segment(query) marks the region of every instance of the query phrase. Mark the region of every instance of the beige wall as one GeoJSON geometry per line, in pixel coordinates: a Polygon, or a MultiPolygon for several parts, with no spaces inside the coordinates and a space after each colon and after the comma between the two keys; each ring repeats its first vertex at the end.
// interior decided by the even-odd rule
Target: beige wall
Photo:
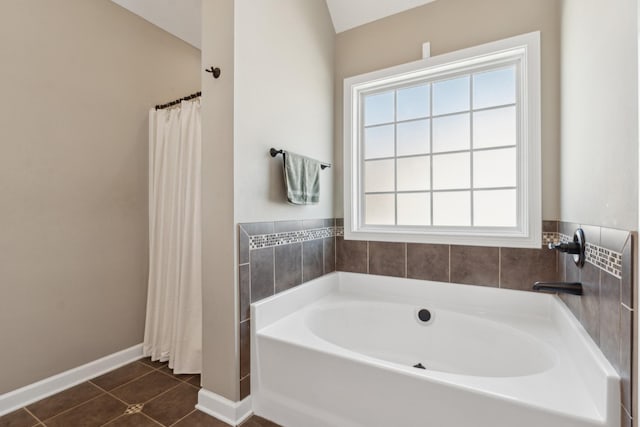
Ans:
{"type": "Polygon", "coordinates": [[[275,220],[326,218],[333,216],[333,190],[335,169],[327,169],[321,172],[321,192],[319,205],[295,206],[287,204],[283,183],[282,156],[272,160],[268,153],[270,147],[281,148],[327,162],[333,163],[333,100],[334,48],[335,34],[325,0],[237,0],[235,20],[235,151],[235,184],[236,222],[249,222],[275,220]]]}
{"type": "Polygon", "coordinates": [[[562,10],[562,133],[561,220],[631,230],[638,230],[638,109],[637,0],[564,0],[562,10]]]}
{"type": "Polygon", "coordinates": [[[283,188],[282,158],[272,159],[268,153],[270,147],[283,148],[333,163],[333,67],[335,33],[324,0],[266,0],[259,2],[251,0],[203,0],[203,65],[220,66],[222,77],[216,80],[203,74],[203,247],[204,327],[203,385],[207,389],[234,401],[239,399],[238,330],[237,259],[236,223],[243,222],[331,217],[333,213],[333,168],[321,172],[321,203],[314,206],[288,206],[283,188]]]}
{"type": "Polygon", "coordinates": [[[202,108],[203,127],[202,162],[202,217],[203,295],[203,387],[231,400],[237,400],[239,392],[238,386],[237,297],[235,282],[235,264],[234,188],[233,181],[234,165],[233,127],[234,53],[233,49],[234,17],[234,0],[203,0],[202,18],[203,38],[202,58],[203,68],[213,66],[221,68],[220,79],[213,79],[209,73],[202,72],[203,91],[202,108]]]}
{"type": "Polygon", "coordinates": [[[3,100],[0,106],[0,286],[0,394],[142,342],[146,299],[147,257],[147,111],[150,106],[200,89],[198,51],[107,0],[3,1],[0,16],[0,90],[3,100]]]}
{"type": "Polygon", "coordinates": [[[336,186],[335,211],[337,216],[343,216],[342,145],[343,81],[346,77],[421,59],[423,42],[430,42],[432,56],[532,31],[541,31],[542,51],[542,189],[543,219],[558,219],[559,215],[559,98],[559,49],[560,27],[559,0],[441,0],[338,34],[336,43],[335,132],[336,186]]]}

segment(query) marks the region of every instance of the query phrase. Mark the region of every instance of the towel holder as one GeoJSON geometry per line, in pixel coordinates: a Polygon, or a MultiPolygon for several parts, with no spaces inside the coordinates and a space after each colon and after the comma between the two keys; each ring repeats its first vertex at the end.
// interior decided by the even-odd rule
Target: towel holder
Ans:
{"type": "MultiPolygon", "coordinates": [[[[282,154],[284,156],[285,153],[284,150],[277,150],[274,148],[270,148],[270,152],[269,150],[270,156],[275,158],[278,154],[282,154]]],[[[320,166],[322,170],[326,169],[331,167],[331,164],[323,163],[321,163],[320,166]]]]}

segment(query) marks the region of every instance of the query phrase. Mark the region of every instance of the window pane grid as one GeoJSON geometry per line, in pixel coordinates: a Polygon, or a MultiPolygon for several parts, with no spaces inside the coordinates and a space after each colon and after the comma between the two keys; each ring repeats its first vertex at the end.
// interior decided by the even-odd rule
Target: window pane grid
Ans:
{"type": "MultiPolygon", "coordinates": [[[[378,195],[386,195],[393,196],[393,225],[407,225],[399,223],[399,195],[428,195],[429,206],[426,220],[430,227],[436,227],[440,224],[434,223],[434,194],[449,193],[461,193],[468,192],[468,226],[476,226],[475,207],[476,200],[475,193],[481,193],[507,191],[513,191],[518,192],[519,178],[517,171],[520,167],[516,163],[516,186],[492,186],[476,187],[474,172],[475,166],[475,153],[484,152],[489,153],[496,150],[515,149],[517,158],[518,145],[517,138],[512,145],[481,146],[476,148],[474,131],[476,118],[473,113],[511,108],[515,108],[517,119],[518,101],[486,105],[488,101],[484,100],[484,104],[475,105],[476,101],[474,97],[476,77],[482,74],[488,75],[493,72],[512,71],[515,77],[516,65],[502,66],[492,69],[470,72],[446,79],[421,83],[387,90],[375,94],[386,93],[393,101],[393,121],[379,122],[367,124],[363,119],[361,127],[361,134],[366,129],[376,128],[386,126],[393,126],[393,157],[383,157],[360,160],[363,166],[370,161],[393,160],[393,191],[363,191],[363,202],[367,201],[365,196],[378,195]],[[463,149],[434,152],[434,119],[468,115],[468,144],[469,149],[463,149]],[[434,159],[445,155],[468,154],[468,170],[460,173],[469,173],[468,185],[463,186],[455,185],[445,188],[436,188],[443,185],[435,182],[434,169],[434,159]],[[428,153],[412,154],[399,154],[399,138],[398,125],[416,123],[420,122],[428,123],[428,153]],[[427,174],[429,182],[425,190],[411,189],[402,191],[399,187],[399,160],[424,158],[428,162],[429,170],[427,174]],[[435,115],[434,104],[434,84],[458,79],[458,93],[468,91],[467,100],[447,101],[451,106],[438,107],[442,113],[435,115]],[[418,109],[428,110],[428,114],[414,114],[404,109],[403,117],[399,117],[399,92],[405,90],[414,88],[424,89],[428,93],[428,97],[424,101],[429,105],[418,109]],[[466,108],[460,109],[463,104],[466,108]],[[447,108],[453,109],[447,112],[447,108]]],[[[488,89],[484,88],[486,98],[491,95],[488,89]]],[[[371,224],[364,215],[363,223],[371,224]]],[[[520,82],[515,78],[516,89],[520,82]]],[[[496,168],[500,168],[501,164],[496,164],[496,168]]],[[[467,176],[462,176],[463,182],[467,176]]],[[[408,216],[403,212],[403,217],[408,216]]]]}

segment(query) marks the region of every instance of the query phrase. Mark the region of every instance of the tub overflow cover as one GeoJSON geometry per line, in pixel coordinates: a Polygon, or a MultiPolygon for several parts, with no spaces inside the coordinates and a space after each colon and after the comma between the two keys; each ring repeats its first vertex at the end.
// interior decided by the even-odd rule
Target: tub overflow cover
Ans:
{"type": "Polygon", "coordinates": [[[420,309],[418,313],[418,317],[420,321],[424,322],[428,322],[431,318],[431,314],[429,310],[425,309],[420,309]]]}

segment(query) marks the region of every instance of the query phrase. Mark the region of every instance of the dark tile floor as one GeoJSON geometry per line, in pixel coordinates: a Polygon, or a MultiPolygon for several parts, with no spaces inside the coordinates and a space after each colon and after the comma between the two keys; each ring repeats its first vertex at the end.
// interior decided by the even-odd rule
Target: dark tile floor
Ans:
{"type": "MultiPolygon", "coordinates": [[[[168,426],[185,427],[228,427],[228,425],[195,409],[200,382],[200,375],[174,375],[165,363],[153,362],[149,359],[142,359],[15,411],[0,418],[0,427],[31,427],[36,426],[59,427],[148,427],[168,426]]],[[[253,416],[242,424],[242,427],[278,427],[276,424],[257,416],[253,416]]]]}

